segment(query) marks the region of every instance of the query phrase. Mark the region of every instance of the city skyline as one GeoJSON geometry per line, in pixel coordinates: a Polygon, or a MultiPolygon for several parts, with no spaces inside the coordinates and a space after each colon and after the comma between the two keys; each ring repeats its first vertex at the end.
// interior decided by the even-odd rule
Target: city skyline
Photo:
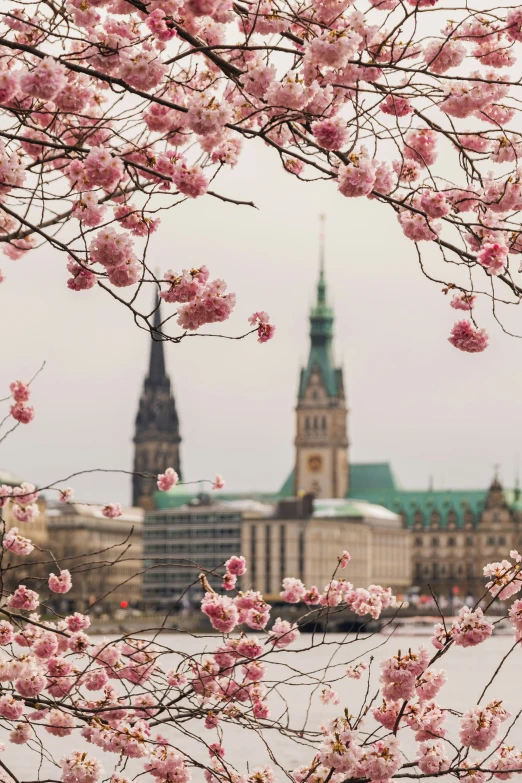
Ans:
{"type": "MultiPolygon", "coordinates": [[[[488,487],[496,462],[505,485],[513,484],[519,445],[514,411],[522,390],[516,369],[521,344],[494,327],[487,302],[480,305],[476,315],[491,334],[491,347],[482,355],[463,355],[446,342],[456,314],[438,287],[422,277],[411,243],[403,238],[392,217],[379,213],[371,202],[349,203],[322,182],[303,187],[277,168],[260,149],[255,185],[249,176],[249,161],[224,177],[222,191],[238,197],[254,197],[260,211],[236,207],[208,198],[201,204],[185,203],[161,226],[150,246],[149,265],[176,269],[206,262],[213,276],[223,277],[238,297],[235,314],[217,333],[242,334],[252,311],[265,308],[278,328],[273,342],[258,346],[254,337],[238,342],[197,337],[166,347],[166,361],[175,392],[181,424],[184,478],[189,481],[223,474],[230,490],[278,490],[293,465],[294,412],[298,373],[308,351],[308,309],[314,295],[318,266],[318,214],[327,213],[326,273],[336,317],[334,348],[337,361],[344,365],[352,461],[390,461],[401,484],[425,489],[431,476],[436,487],[488,487]],[[202,220],[209,228],[193,248],[194,226],[202,220]],[[276,186],[286,204],[284,213],[269,195],[276,186]],[[379,229],[368,242],[367,226],[379,216],[379,229]],[[248,284],[257,271],[259,277],[254,295],[248,284]]],[[[29,379],[44,358],[48,364],[34,386],[35,421],[26,430],[21,426],[3,445],[0,466],[42,485],[68,475],[72,471],[98,467],[131,469],[133,424],[149,354],[150,338],[133,324],[130,314],[99,290],[77,293],[67,290],[65,263],[58,253],[51,270],[40,262],[48,250],[36,250],[16,263],[3,261],[3,327],[24,321],[14,340],[5,346],[6,359],[2,382],[5,390],[13,377],[29,379]],[[44,301],[39,293],[50,274],[54,283],[44,301]]],[[[73,481],[79,498],[95,501],[130,501],[129,476],[94,475],[73,481]]],[[[140,296],[150,298],[150,286],[140,296]]]]}

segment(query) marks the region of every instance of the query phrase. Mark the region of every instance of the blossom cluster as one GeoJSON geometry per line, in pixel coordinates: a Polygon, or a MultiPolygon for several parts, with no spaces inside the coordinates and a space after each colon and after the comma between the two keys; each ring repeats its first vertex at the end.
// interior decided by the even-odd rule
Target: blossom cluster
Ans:
{"type": "MultiPolygon", "coordinates": [[[[446,257],[466,263],[479,281],[517,293],[514,258],[522,251],[518,213],[522,205],[521,143],[518,131],[520,85],[515,78],[521,40],[519,7],[489,9],[456,4],[449,22],[443,1],[425,0],[403,4],[396,0],[314,0],[307,10],[290,1],[257,0],[241,9],[228,0],[155,0],[146,4],[121,0],[69,0],[58,18],[48,14],[48,4],[38,0],[28,9],[14,5],[3,21],[4,56],[0,65],[0,98],[6,119],[5,134],[0,146],[0,235],[8,257],[17,260],[42,241],[69,254],[67,286],[75,292],[109,284],[113,296],[120,298],[118,289],[153,281],[145,257],[153,235],[159,233],[161,214],[187,200],[206,198],[250,204],[211,189],[219,172],[237,166],[246,142],[261,139],[290,175],[306,181],[318,176],[330,180],[343,197],[372,200],[376,209],[386,206],[397,216],[396,234],[420,245],[438,245],[446,257]],[[76,235],[66,242],[56,238],[73,217],[76,235]],[[68,205],[63,211],[53,209],[57,199],[68,205]],[[429,12],[429,26],[419,22],[429,12]]],[[[186,331],[227,318],[236,299],[219,279],[209,284],[203,267],[168,276],[164,299],[181,304],[178,321],[186,331]]],[[[486,348],[487,337],[471,325],[458,328],[449,341],[462,351],[477,352],[486,348]]],[[[264,317],[255,321],[260,343],[272,337],[274,327],[264,317]]],[[[460,300],[465,305],[475,290],[474,278],[460,300]]]]}

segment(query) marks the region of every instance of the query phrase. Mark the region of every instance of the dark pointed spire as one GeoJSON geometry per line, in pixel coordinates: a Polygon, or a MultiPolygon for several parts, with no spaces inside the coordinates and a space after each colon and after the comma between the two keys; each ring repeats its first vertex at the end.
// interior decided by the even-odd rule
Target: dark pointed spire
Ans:
{"type": "Polygon", "coordinates": [[[163,340],[158,333],[160,329],[161,319],[161,308],[160,301],[157,299],[157,308],[154,313],[151,349],[150,351],[149,370],[146,383],[156,385],[167,385],[169,382],[166,371],[163,340]]]}
{"type": "Polygon", "coordinates": [[[145,508],[153,508],[156,481],[152,478],[146,478],[142,474],[156,475],[163,472],[166,467],[173,467],[181,477],[179,445],[181,441],[177,411],[169,377],[166,371],[164,348],[164,341],[158,333],[161,328],[162,319],[159,300],[155,297],[154,302],[156,306],[154,313],[149,362],[149,370],[144,383],[137,413],[134,440],[135,446],[133,488],[133,505],[140,505],[145,508]]]}

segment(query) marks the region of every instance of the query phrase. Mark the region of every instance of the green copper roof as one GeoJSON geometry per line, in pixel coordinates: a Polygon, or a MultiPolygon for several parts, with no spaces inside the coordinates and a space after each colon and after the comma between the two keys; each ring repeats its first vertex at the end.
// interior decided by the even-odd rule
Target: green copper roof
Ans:
{"type": "Polygon", "coordinates": [[[342,371],[334,366],[332,347],[334,314],[332,308],[327,305],[326,286],[323,262],[321,258],[320,274],[317,289],[317,301],[310,313],[310,332],[311,346],[307,366],[301,370],[299,390],[298,396],[303,397],[312,372],[316,369],[320,374],[329,396],[336,397],[342,390],[342,371]]]}
{"type": "MultiPolygon", "coordinates": [[[[395,481],[391,467],[388,463],[355,463],[350,465],[350,491],[346,496],[360,500],[371,500],[367,495],[378,490],[397,492],[395,481]]],[[[278,498],[285,498],[294,496],[294,468],[292,470],[278,493],[278,498]]]]}
{"type": "Polygon", "coordinates": [[[354,497],[361,493],[381,489],[396,491],[396,485],[392,470],[389,463],[361,463],[350,465],[350,496],[354,497]]]}
{"type": "Polygon", "coordinates": [[[355,497],[380,505],[402,515],[408,527],[412,527],[416,518],[420,518],[426,526],[430,523],[434,512],[439,516],[441,528],[446,526],[450,512],[454,513],[457,526],[462,528],[466,511],[471,511],[475,525],[484,508],[484,502],[487,494],[486,490],[457,491],[453,490],[435,490],[415,491],[378,488],[361,493],[351,488],[348,497],[355,497]]]}

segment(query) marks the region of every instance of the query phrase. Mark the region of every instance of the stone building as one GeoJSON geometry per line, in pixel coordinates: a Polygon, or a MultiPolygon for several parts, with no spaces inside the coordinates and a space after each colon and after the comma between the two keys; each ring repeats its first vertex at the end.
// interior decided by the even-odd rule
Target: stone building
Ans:
{"type": "Polygon", "coordinates": [[[413,581],[424,594],[431,588],[436,595],[457,595],[480,597],[484,591],[483,566],[489,562],[500,561],[508,557],[510,550],[522,548],[521,508],[520,500],[517,491],[510,504],[500,483],[496,477],[485,495],[474,507],[468,501],[459,514],[451,504],[441,513],[435,505],[427,516],[419,510],[415,513],[411,530],[413,538],[413,581]]]}
{"type": "Polygon", "coordinates": [[[315,585],[321,590],[331,578],[337,566],[340,554],[347,548],[352,557],[345,576],[357,587],[368,587],[371,583],[391,586],[397,594],[404,595],[411,583],[411,535],[403,528],[400,516],[386,509],[362,502],[346,501],[314,501],[310,495],[279,503],[272,517],[263,519],[243,519],[241,550],[249,563],[248,585],[261,592],[269,599],[278,599],[282,580],[287,576],[299,578],[308,586],[315,585]]]}
{"type": "MultiPolygon", "coordinates": [[[[156,489],[156,476],[168,467],[173,467],[181,477],[180,456],[180,437],[178,416],[170,380],[166,371],[163,341],[153,334],[150,353],[149,370],[144,382],[135,423],[134,448],[134,474],[132,484],[132,500],[133,506],[149,510],[154,507],[153,495],[156,489]],[[155,478],[142,477],[141,473],[149,474],[155,478]]],[[[159,329],[161,322],[161,309],[159,303],[154,315],[154,329],[159,329]]]]}
{"type": "Polygon", "coordinates": [[[99,610],[110,613],[120,606],[121,601],[126,601],[131,606],[141,603],[142,593],[142,577],[143,543],[142,539],[143,511],[138,508],[124,508],[122,516],[109,520],[101,514],[102,506],[77,503],[62,504],[54,503],[47,508],[47,521],[49,539],[53,553],[62,568],[66,568],[71,572],[73,585],[72,590],[58,600],[67,602],[66,611],[82,611],[95,604],[99,610]]]}

